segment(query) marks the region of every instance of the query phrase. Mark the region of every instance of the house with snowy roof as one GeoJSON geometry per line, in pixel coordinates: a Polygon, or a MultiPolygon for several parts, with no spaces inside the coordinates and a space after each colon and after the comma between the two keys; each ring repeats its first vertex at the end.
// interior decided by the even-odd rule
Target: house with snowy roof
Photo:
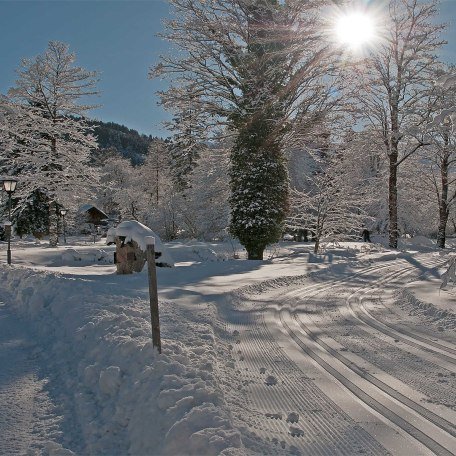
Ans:
{"type": "Polygon", "coordinates": [[[84,204],[79,208],[78,213],[81,217],[84,222],[98,226],[104,224],[104,222],[108,220],[108,215],[98,208],[92,204],[84,204]]]}

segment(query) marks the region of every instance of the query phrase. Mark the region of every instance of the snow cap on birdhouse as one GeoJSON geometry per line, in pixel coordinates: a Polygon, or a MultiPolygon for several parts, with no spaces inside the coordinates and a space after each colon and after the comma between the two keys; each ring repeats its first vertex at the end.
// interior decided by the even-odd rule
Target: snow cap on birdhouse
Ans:
{"type": "Polygon", "coordinates": [[[151,230],[151,229],[137,221],[133,220],[127,220],[122,222],[115,228],[110,228],[107,234],[106,243],[109,244],[115,242],[115,237],[120,237],[124,238],[124,242],[126,243],[134,241],[143,252],[146,252],[147,246],[149,242],[148,238],[153,237],[155,241],[154,243],[156,256],[156,264],[164,266],[173,267],[174,263],[166,248],[161,241],[158,235],[151,230]]]}

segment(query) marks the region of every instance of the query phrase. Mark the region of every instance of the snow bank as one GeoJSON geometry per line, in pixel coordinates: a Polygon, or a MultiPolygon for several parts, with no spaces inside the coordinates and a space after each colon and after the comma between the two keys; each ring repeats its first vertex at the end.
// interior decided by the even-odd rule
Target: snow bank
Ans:
{"type": "Polygon", "coordinates": [[[44,357],[49,375],[59,386],[59,404],[78,424],[70,429],[80,428],[80,436],[65,432],[60,443],[78,454],[162,454],[215,455],[241,446],[240,435],[233,427],[214,373],[218,360],[228,355],[224,346],[216,343],[213,324],[216,319],[215,309],[205,303],[198,312],[186,311],[173,302],[160,302],[160,312],[163,353],[159,355],[151,346],[149,302],[127,293],[125,284],[135,280],[133,289],[137,297],[147,287],[147,274],[138,274],[127,282],[123,276],[93,276],[83,278],[21,268],[0,266],[0,280],[5,296],[5,302],[14,307],[15,311],[34,324],[37,344],[44,357]]]}
{"type": "Polygon", "coordinates": [[[127,243],[132,241],[136,242],[141,250],[145,253],[147,248],[146,237],[155,237],[155,252],[160,254],[157,262],[169,266],[174,266],[174,262],[157,234],[154,233],[151,229],[137,221],[131,220],[121,222],[116,228],[110,228],[107,234],[106,243],[110,244],[115,242],[115,237],[125,237],[125,242],[127,243]]]}
{"type": "MultiPolygon", "coordinates": [[[[456,314],[449,310],[421,300],[416,297],[413,292],[413,288],[409,289],[406,288],[399,291],[394,295],[399,306],[399,307],[406,311],[411,315],[419,315],[424,320],[436,326],[438,331],[443,331],[447,330],[452,331],[456,329],[456,314]]],[[[437,285],[434,290],[438,290],[437,285]]],[[[451,299],[452,303],[455,302],[451,299]]]]}
{"type": "Polygon", "coordinates": [[[77,250],[72,248],[68,248],[62,253],[61,258],[63,264],[70,264],[73,262],[94,263],[98,262],[102,263],[109,264],[113,263],[112,255],[101,249],[96,250],[89,252],[81,252],[77,250]]]}
{"type": "Polygon", "coordinates": [[[173,241],[167,244],[168,251],[171,252],[172,258],[177,262],[189,264],[211,262],[223,262],[234,258],[236,252],[241,249],[240,244],[232,245],[225,242],[214,242],[210,243],[192,240],[180,241],[173,241]]]}

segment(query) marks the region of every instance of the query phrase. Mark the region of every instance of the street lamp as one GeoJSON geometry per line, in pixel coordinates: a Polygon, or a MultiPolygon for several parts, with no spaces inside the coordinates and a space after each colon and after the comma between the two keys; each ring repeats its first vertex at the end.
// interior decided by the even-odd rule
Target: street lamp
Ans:
{"type": "Polygon", "coordinates": [[[64,208],[61,208],[60,211],[60,215],[62,216],[63,222],[63,230],[64,244],[66,244],[66,240],[65,223],[65,215],[67,214],[68,210],[64,208]]]}
{"type": "Polygon", "coordinates": [[[4,191],[8,194],[8,225],[6,229],[8,241],[7,254],[7,262],[10,266],[11,262],[11,233],[12,229],[11,214],[11,199],[12,193],[16,190],[17,180],[12,178],[3,179],[3,187],[4,191]]]}

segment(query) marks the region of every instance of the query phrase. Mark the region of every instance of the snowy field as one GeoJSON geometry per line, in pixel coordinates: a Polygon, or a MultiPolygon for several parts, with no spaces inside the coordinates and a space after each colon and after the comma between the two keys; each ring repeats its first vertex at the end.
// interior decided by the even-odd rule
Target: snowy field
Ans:
{"type": "Polygon", "coordinates": [[[311,244],[285,242],[267,251],[267,262],[244,261],[242,249],[229,243],[173,242],[166,245],[177,266],[157,269],[163,354],[156,354],[151,346],[147,272],[126,276],[115,275],[112,246],[69,238],[70,245],[53,248],[22,240],[13,244],[13,267],[4,264],[5,245],[0,243],[0,454],[89,455],[248,455],[253,454],[350,455],[361,454],[392,455],[456,454],[456,342],[455,289],[439,290],[446,257],[438,253],[431,242],[423,238],[409,239],[394,253],[378,244],[348,243],[326,246],[325,254],[313,255],[311,244]]]}

